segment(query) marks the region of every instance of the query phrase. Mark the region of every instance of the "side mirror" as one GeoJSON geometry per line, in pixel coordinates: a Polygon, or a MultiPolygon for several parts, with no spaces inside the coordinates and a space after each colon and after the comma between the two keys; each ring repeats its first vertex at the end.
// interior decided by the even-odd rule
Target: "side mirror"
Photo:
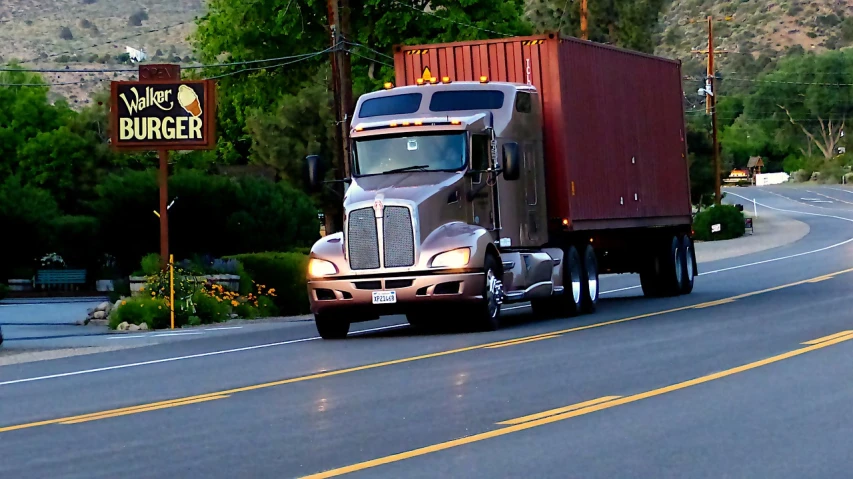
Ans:
{"type": "Polygon", "coordinates": [[[307,166],[307,179],[309,188],[313,191],[316,191],[320,189],[323,183],[325,176],[322,166],[322,161],[320,155],[310,155],[305,158],[307,166]]]}
{"type": "Polygon", "coordinates": [[[521,161],[518,149],[518,144],[514,142],[510,142],[503,145],[503,175],[506,180],[511,181],[519,180],[521,167],[520,162],[521,161]]]}

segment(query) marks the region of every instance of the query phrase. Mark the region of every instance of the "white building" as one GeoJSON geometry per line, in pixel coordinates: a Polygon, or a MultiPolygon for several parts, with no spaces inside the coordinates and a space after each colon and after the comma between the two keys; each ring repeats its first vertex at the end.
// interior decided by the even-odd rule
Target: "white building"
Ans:
{"type": "Polygon", "coordinates": [[[132,61],[136,62],[140,62],[144,61],[147,57],[147,55],[144,51],[135,49],[131,47],[127,46],[126,51],[132,61]]]}

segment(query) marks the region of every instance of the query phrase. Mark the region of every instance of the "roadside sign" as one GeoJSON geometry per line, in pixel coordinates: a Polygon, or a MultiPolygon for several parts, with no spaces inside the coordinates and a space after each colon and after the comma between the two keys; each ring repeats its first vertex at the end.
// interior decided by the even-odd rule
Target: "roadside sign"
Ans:
{"type": "Polygon", "coordinates": [[[211,81],[178,81],[151,81],[111,82],[112,103],[111,114],[112,147],[117,150],[186,150],[211,149],[215,147],[215,84],[211,81]]]}
{"type": "Polygon", "coordinates": [[[715,224],[711,226],[711,232],[713,233],[717,233],[721,232],[721,224],[715,224]]]}
{"type": "Polygon", "coordinates": [[[745,219],[745,229],[747,229],[751,230],[751,234],[755,233],[754,232],[753,223],[753,218],[747,217],[745,219]]]}

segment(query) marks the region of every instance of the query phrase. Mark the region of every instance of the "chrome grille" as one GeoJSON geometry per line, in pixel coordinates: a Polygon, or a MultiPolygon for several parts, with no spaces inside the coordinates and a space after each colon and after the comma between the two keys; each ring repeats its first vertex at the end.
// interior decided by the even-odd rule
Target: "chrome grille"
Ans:
{"type": "Polygon", "coordinates": [[[373,208],[364,208],[350,212],[348,220],[348,236],[347,240],[350,266],[352,270],[376,269],[380,267],[379,254],[378,237],[375,217],[373,208]]]}
{"type": "Polygon", "coordinates": [[[384,266],[389,268],[413,266],[415,261],[414,254],[414,243],[413,226],[410,211],[407,207],[389,206],[384,209],[384,230],[383,234],[384,246],[384,266]]]}

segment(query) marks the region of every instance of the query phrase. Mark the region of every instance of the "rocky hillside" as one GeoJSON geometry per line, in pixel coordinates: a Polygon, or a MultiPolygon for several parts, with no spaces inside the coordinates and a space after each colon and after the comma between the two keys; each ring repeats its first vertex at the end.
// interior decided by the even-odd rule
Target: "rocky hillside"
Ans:
{"type": "MultiPolygon", "coordinates": [[[[204,14],[204,0],[16,0],[0,2],[0,64],[11,61],[23,62],[23,67],[62,68],[66,66],[76,68],[117,66],[126,60],[126,46],[145,51],[151,57],[166,61],[191,60],[192,52],[186,39],[193,30],[195,17],[204,14]]],[[[76,75],[59,73],[44,76],[48,82],[59,83],[87,81],[82,85],[62,85],[54,88],[54,93],[62,94],[74,105],[89,102],[89,93],[97,89],[98,85],[113,79],[111,75],[76,75]]]]}
{"type": "MultiPolygon", "coordinates": [[[[783,54],[792,48],[816,52],[853,46],[853,0],[672,0],[660,15],[660,39],[656,53],[664,56],[686,59],[690,57],[691,49],[707,49],[707,16],[712,15],[715,19],[715,36],[719,48],[751,55],[756,58],[761,55],[772,57],[783,54]]],[[[720,59],[722,65],[738,54],[734,54],[720,59]]]]}

